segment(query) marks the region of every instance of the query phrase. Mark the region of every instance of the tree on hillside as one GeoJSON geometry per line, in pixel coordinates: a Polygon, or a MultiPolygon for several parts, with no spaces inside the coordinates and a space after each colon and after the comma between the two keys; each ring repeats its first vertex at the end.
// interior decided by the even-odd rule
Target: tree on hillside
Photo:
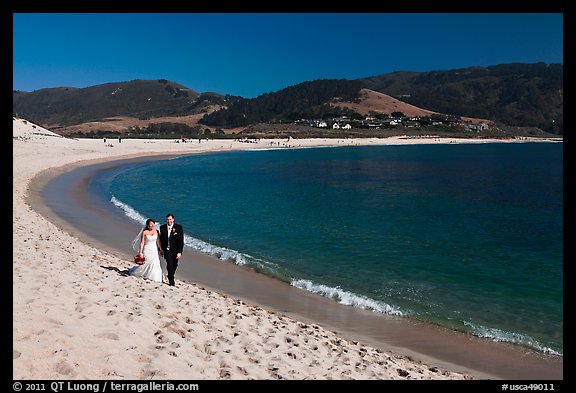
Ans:
{"type": "Polygon", "coordinates": [[[342,109],[335,109],[326,104],[333,99],[345,101],[352,101],[359,98],[360,89],[364,87],[363,83],[359,81],[342,80],[319,80],[298,84],[273,93],[267,93],[253,99],[237,99],[231,102],[226,109],[222,109],[205,116],[199,121],[203,124],[212,126],[229,127],[236,127],[265,122],[277,122],[285,120],[293,121],[302,118],[324,117],[328,113],[334,116],[343,113],[349,113],[342,109]]]}

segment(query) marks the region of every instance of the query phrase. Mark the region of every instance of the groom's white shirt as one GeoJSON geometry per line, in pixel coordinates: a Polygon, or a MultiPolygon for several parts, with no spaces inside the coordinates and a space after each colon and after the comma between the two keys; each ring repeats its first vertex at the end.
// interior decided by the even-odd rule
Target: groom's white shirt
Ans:
{"type": "MultiPolygon", "coordinates": [[[[171,234],[172,226],[168,225],[167,226],[167,238],[169,239],[171,234]]],[[[170,244],[168,240],[167,249],[169,250],[170,248],[170,244]]]]}

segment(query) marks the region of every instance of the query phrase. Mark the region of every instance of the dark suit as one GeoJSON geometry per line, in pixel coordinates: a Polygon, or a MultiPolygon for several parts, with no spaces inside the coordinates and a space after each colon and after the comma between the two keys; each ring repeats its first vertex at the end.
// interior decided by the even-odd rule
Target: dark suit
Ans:
{"type": "Polygon", "coordinates": [[[176,255],[183,252],[184,241],[183,230],[181,225],[174,223],[169,237],[168,234],[168,228],[167,224],[160,225],[160,242],[164,257],[167,263],[167,271],[169,283],[170,285],[174,285],[174,275],[178,265],[178,259],[176,259],[176,255]]]}

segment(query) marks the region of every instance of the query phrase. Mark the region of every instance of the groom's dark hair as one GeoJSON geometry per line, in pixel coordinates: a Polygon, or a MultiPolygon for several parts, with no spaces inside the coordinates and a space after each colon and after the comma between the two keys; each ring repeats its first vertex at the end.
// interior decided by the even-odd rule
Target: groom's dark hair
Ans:
{"type": "Polygon", "coordinates": [[[166,218],[170,217],[174,218],[174,215],[172,213],[168,213],[166,216],[166,218]]]}

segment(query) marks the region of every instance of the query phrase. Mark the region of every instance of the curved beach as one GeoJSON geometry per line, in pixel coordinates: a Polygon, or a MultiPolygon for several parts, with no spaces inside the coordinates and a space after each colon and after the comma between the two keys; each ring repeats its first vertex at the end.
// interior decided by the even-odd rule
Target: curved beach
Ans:
{"type": "MultiPolygon", "coordinates": [[[[133,237],[134,229],[125,219],[98,209],[84,187],[87,178],[104,167],[121,164],[125,159],[156,159],[199,152],[270,148],[277,141],[261,141],[257,144],[215,140],[189,143],[176,143],[172,140],[80,140],[65,139],[20,120],[13,120],[13,237],[14,241],[13,294],[13,379],[445,379],[563,379],[562,359],[535,353],[504,344],[493,343],[391,317],[376,316],[372,313],[347,307],[205,255],[187,251],[176,277],[177,288],[120,274],[131,265],[125,239],[133,237]],[[46,204],[40,194],[47,182],[62,174],[70,174],[49,199],[69,208],[70,217],[57,216],[46,204]]],[[[389,138],[350,140],[292,140],[293,147],[353,144],[430,143],[459,143],[455,140],[389,138]]]]}

